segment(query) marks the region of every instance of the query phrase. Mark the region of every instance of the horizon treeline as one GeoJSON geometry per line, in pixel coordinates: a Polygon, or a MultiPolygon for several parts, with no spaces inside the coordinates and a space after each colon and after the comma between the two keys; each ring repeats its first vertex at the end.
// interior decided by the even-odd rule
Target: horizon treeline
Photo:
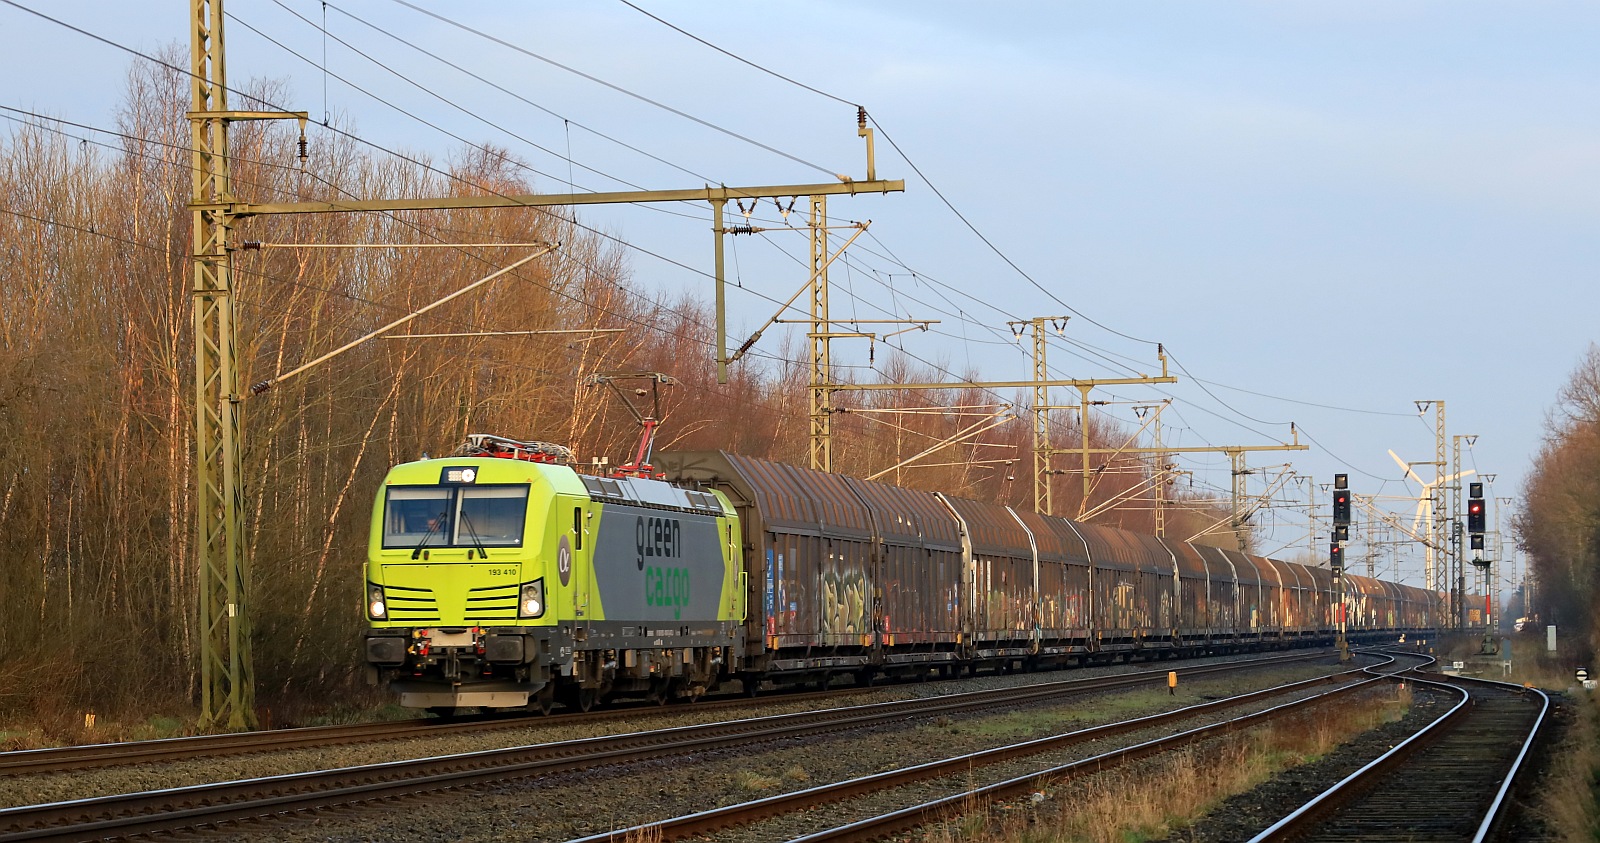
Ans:
{"type": "Polygon", "coordinates": [[[1523,509],[1513,520],[1517,543],[1526,552],[1533,583],[1532,601],[1524,600],[1525,613],[1543,625],[1555,624],[1563,641],[1577,641],[1590,652],[1600,651],[1600,347],[1592,343],[1563,386],[1545,420],[1545,436],[1523,488],[1523,509]]]}
{"type": "MultiPolygon", "coordinates": [[[[265,722],[287,723],[348,699],[370,700],[358,673],[363,567],[373,497],[390,465],[450,451],[477,431],[565,444],[585,463],[596,456],[622,463],[637,440],[638,425],[615,395],[587,383],[597,372],[658,371],[671,376],[656,450],[717,448],[804,465],[808,454],[807,359],[794,338],[732,368],[729,384],[716,384],[709,294],[660,297],[633,281],[624,245],[586,229],[568,208],[258,216],[234,231],[234,282],[242,388],[288,371],[529,254],[527,246],[327,249],[292,244],[561,244],[558,251],[242,403],[245,527],[252,577],[255,675],[265,722]],[[396,335],[578,329],[597,333],[407,339],[396,335]],[[237,251],[246,239],[270,248],[237,251]]],[[[115,126],[122,140],[102,146],[48,122],[22,123],[0,140],[0,447],[0,601],[0,716],[71,720],[92,709],[106,715],[192,714],[196,684],[195,455],[188,80],[164,68],[132,67],[115,126]]],[[[504,150],[471,147],[441,163],[413,153],[409,161],[325,132],[302,168],[293,129],[276,122],[241,122],[231,127],[234,191],[245,202],[529,193],[536,189],[520,162],[504,150]]],[[[965,428],[997,403],[992,393],[951,391],[840,393],[834,423],[834,470],[867,477],[965,428]]],[[[894,470],[882,480],[974,498],[1031,506],[1032,426],[1023,417],[926,461],[942,465],[894,470]]],[[[1226,512],[1196,497],[1168,514],[1171,534],[1182,537],[1211,528],[1226,512]]],[[[1096,480],[1095,505],[1149,478],[1147,463],[1129,459],[1096,480]]],[[[1094,520],[1148,533],[1154,527],[1148,490],[1094,520]]],[[[932,366],[892,354],[872,375],[897,382],[949,379],[932,366]]],[[[1078,511],[1078,479],[1055,477],[1056,512],[1078,511]]],[[[1082,442],[1076,423],[1057,412],[1051,438],[1063,449],[1082,442]]],[[[1091,421],[1091,444],[1121,443],[1130,432],[1091,421]]],[[[252,94],[283,101],[280,85],[255,82],[252,94]]]]}

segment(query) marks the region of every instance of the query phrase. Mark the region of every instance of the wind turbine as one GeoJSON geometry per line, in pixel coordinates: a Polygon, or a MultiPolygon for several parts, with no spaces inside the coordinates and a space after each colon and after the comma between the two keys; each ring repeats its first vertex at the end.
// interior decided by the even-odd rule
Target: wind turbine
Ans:
{"type": "Polygon", "coordinates": [[[1412,469],[1411,464],[1405,461],[1391,449],[1387,452],[1403,470],[1406,476],[1415,481],[1422,486],[1411,531],[1415,533],[1419,523],[1426,519],[1428,526],[1426,535],[1435,537],[1433,541],[1425,542],[1425,587],[1437,590],[1435,552],[1438,541],[1437,522],[1434,509],[1433,493],[1435,488],[1475,473],[1472,469],[1446,476],[1441,473],[1432,481],[1423,481],[1412,469]]]}

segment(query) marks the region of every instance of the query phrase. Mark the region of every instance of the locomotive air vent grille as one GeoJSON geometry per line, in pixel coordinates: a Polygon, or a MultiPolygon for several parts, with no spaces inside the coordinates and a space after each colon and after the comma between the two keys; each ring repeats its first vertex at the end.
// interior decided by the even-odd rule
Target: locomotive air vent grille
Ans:
{"type": "Polygon", "coordinates": [[[464,616],[465,620],[471,622],[492,622],[496,621],[513,622],[517,619],[517,604],[519,585],[509,584],[469,589],[464,616]]]}
{"type": "Polygon", "coordinates": [[[390,620],[397,621],[436,622],[440,620],[438,607],[432,589],[414,588],[386,585],[383,590],[388,603],[390,620]]]}

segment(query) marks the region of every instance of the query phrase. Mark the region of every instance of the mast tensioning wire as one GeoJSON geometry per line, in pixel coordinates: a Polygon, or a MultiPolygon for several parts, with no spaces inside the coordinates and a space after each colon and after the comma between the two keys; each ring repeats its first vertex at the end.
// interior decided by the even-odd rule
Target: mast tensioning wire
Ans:
{"type": "Polygon", "coordinates": [[[453,20],[404,0],[390,1],[446,24],[545,63],[589,81],[673,114],[702,126],[833,177],[839,175],[824,167],[688,113],[533,52],[502,39],[453,20]]]}
{"type": "MultiPolygon", "coordinates": [[[[85,227],[62,221],[34,216],[8,208],[0,207],[0,212],[41,224],[63,228],[145,249],[162,254],[176,257],[183,256],[186,252],[175,252],[152,244],[135,241],[89,227],[85,227]]],[[[235,266],[234,271],[260,278],[337,296],[359,304],[380,308],[391,307],[380,302],[363,298],[349,293],[309,284],[247,268],[243,266],[235,266]]],[[[164,146],[168,145],[149,139],[115,132],[91,126],[67,123],[93,131],[147,141],[164,146]]],[[[549,374],[555,374],[549,370],[526,366],[517,366],[521,369],[549,374]]],[[[629,329],[592,329],[596,331],[619,332],[629,329]]],[[[29,112],[23,112],[42,119],[49,119],[29,112]]],[[[273,310],[274,314],[283,315],[287,312],[273,310]]],[[[771,359],[778,360],[776,356],[766,355],[771,359]]],[[[438,244],[442,246],[455,246],[455,244],[438,244]]],[[[643,328],[648,326],[633,320],[643,328]]]]}
{"type": "MultiPolygon", "coordinates": [[[[184,75],[191,76],[195,75],[190,70],[174,65],[105,38],[55,18],[22,5],[14,0],[0,0],[2,2],[51,22],[95,40],[99,41],[107,45],[124,51],[136,56],[184,75]]],[[[388,150],[349,132],[344,131],[328,125],[324,123],[324,128],[344,137],[348,137],[360,143],[382,150],[387,153],[413,164],[420,166],[430,171],[437,172],[452,178],[457,178],[450,174],[444,173],[433,167],[404,155],[388,150]]],[[[542,61],[551,61],[541,56],[536,55],[494,38],[465,26],[441,17],[425,10],[420,9],[402,0],[394,0],[394,1],[410,7],[431,17],[435,17],[443,22],[472,33],[503,44],[514,50],[525,53],[542,61]]],[[[632,248],[683,268],[701,275],[707,275],[702,271],[698,270],[666,257],[634,245],[627,244],[632,248]]],[[[224,86],[226,90],[239,95],[247,99],[267,105],[275,108],[279,108],[276,104],[243,91],[226,86],[224,86]]],[[[590,227],[579,224],[578,227],[605,238],[614,240],[617,239],[590,227]]],[[[809,162],[800,161],[800,159],[794,159],[823,172],[829,172],[829,171],[809,162]]],[[[960,217],[959,211],[955,211],[954,207],[941,194],[939,198],[960,217]]],[[[891,143],[902,156],[904,158],[905,154],[890,137],[891,143]]],[[[577,74],[583,76],[581,72],[573,70],[552,62],[549,62],[577,74]]],[[[792,158],[794,157],[776,150],[770,150],[777,154],[792,158]]],[[[706,124],[722,132],[733,133],[710,124],[706,124]]],[[[705,122],[688,115],[683,115],[688,119],[694,120],[697,122],[705,122]]],[[[745,138],[740,138],[758,146],[763,146],[752,140],[745,138]]],[[[600,84],[606,85],[609,87],[615,87],[600,80],[593,80],[600,84]]],[[[928,182],[929,186],[934,189],[936,194],[938,193],[937,188],[933,186],[931,182],[928,182]]],[[[1092,319],[1085,317],[1081,317],[1095,324],[1099,324],[1092,319]]],[[[916,170],[915,164],[906,158],[907,162],[916,170]]],[[[617,89],[632,96],[638,96],[621,89],[617,89]]],[[[880,127],[874,119],[874,124],[882,132],[881,125],[880,127]]],[[[674,110],[669,107],[663,105],[659,106],[670,110],[674,110]]],[[[927,182],[926,176],[923,177],[919,170],[919,175],[927,182]]],[[[735,134],[734,137],[742,137],[735,134]]],[[[983,237],[980,232],[980,239],[983,237]]],[[[1006,257],[1001,253],[1002,258],[1006,257]]],[[[248,28],[249,24],[244,24],[248,28]]],[[[997,249],[996,250],[997,254],[1000,254],[997,249]]],[[[1037,286],[1037,282],[1033,282],[1037,286]]],[[[991,248],[994,248],[991,243],[991,248]]],[[[1030,282],[1033,279],[1029,278],[1030,282]]],[[[1072,308],[1068,307],[1069,311],[1072,308]]],[[[970,223],[967,224],[971,227],[970,223]]],[[[1138,339],[1129,337],[1132,339],[1138,339]]]]}
{"type": "Polygon", "coordinates": [[[366,341],[414,319],[535,259],[551,252],[559,247],[559,243],[541,244],[541,250],[516,261],[432,303],[298,367],[260,382],[250,388],[251,395],[260,395],[285,380],[345,352],[366,341]]]}
{"type": "MultiPolygon", "coordinates": [[[[211,80],[201,79],[191,69],[178,66],[154,57],[64,21],[11,0],[0,0],[0,2],[18,9],[109,46],[167,68],[198,81],[210,83],[211,80]]],[[[239,96],[243,98],[280,111],[289,111],[261,98],[230,86],[213,84],[217,88],[239,96]]]]}
{"type": "Polygon", "coordinates": [[[628,0],[620,0],[623,4],[669,28],[703,45],[752,68],[791,84],[842,104],[860,108],[860,104],[855,103],[786,76],[736,54],[689,32],[641,8],[628,0]]]}
{"type": "MultiPolygon", "coordinates": [[[[1082,313],[1074,309],[1062,302],[1046,289],[1040,285],[1024,272],[995,246],[991,243],[960,213],[938,189],[920,170],[909,158],[893,139],[888,134],[874,117],[873,124],[879,131],[883,133],[885,137],[902,157],[917,173],[929,186],[946,206],[961,219],[963,223],[967,225],[976,235],[998,255],[1010,265],[1025,278],[1036,287],[1037,287],[1047,295],[1082,318],[1091,323],[1120,336],[1136,341],[1148,343],[1152,341],[1145,340],[1122,333],[1109,328],[1095,320],[1082,314],[1082,313]]],[[[122,50],[136,56],[166,67],[177,72],[193,76],[192,72],[184,68],[181,68],[158,59],[95,34],[76,26],[67,23],[59,19],[50,16],[43,13],[22,5],[12,0],[0,0],[6,4],[18,9],[24,11],[68,29],[117,49],[122,50]]],[[[682,112],[677,112],[669,107],[649,100],[627,91],[624,89],[617,88],[603,81],[589,77],[579,71],[569,68],[544,58],[544,57],[533,54],[510,45],[506,44],[510,48],[527,54],[542,61],[545,61],[575,74],[589,78],[599,84],[606,85],[629,95],[634,96],[668,110],[677,113],[682,114],[682,112]]],[[[702,123],[710,127],[746,141],[766,149],[775,153],[792,159],[823,172],[830,172],[827,170],[817,165],[802,160],[782,152],[763,145],[758,142],[743,137],[729,131],[700,120],[689,115],[682,115],[689,119],[702,123]]],[[[428,11],[419,9],[403,0],[393,0],[435,18],[449,24],[489,39],[504,44],[505,43],[472,29],[440,17],[428,11]]],[[[814,89],[801,83],[796,82],[771,71],[766,71],[765,68],[760,68],[766,72],[804,88],[812,90],[820,94],[843,102],[848,102],[844,100],[814,89]]],[[[268,105],[273,105],[272,103],[243,91],[227,87],[229,91],[237,94],[248,99],[268,105]]],[[[364,143],[374,146],[374,148],[380,148],[370,142],[346,132],[340,130],[334,129],[324,121],[324,127],[332,130],[339,134],[347,136],[364,143]]],[[[664,259],[671,263],[677,263],[676,261],[672,261],[643,249],[639,250],[656,257],[664,259]]],[[[1359,471],[1368,476],[1377,477],[1367,472],[1350,466],[1355,470],[1359,471]]],[[[1193,380],[1200,381],[1185,369],[1185,373],[1193,380]]],[[[734,55],[726,51],[708,44],[714,48],[731,56],[734,55]]],[[[1218,383],[1216,385],[1228,388],[1239,389],[1235,387],[1231,387],[1218,383]]],[[[1224,406],[1228,406],[1213,395],[1212,397],[1224,406]]],[[[756,67],[753,63],[740,59],[746,63],[756,67]]],[[[594,231],[586,226],[579,226],[587,230],[594,231]]],[[[412,159],[396,155],[406,160],[410,161],[412,159]]],[[[1280,400],[1287,400],[1292,401],[1292,399],[1277,399],[1280,400]]],[[[1295,403],[1310,403],[1308,402],[1292,402],[1295,403]]],[[[1239,391],[1247,392],[1249,391],[1240,389],[1239,391]]],[[[324,65],[323,69],[326,73],[326,68],[324,65]]],[[[684,267],[693,271],[692,268],[684,267]]],[[[413,161],[411,163],[421,163],[413,161]]],[[[427,167],[431,170],[435,168],[427,167]]],[[[903,261],[900,265],[904,266],[903,261]]],[[[391,151],[390,154],[396,154],[391,151]]],[[[1180,368],[1183,368],[1180,362],[1180,368]]],[[[665,25],[671,26],[670,23],[665,25]]],[[[1366,412],[1374,412],[1372,411],[1363,411],[1366,412]]],[[[732,57],[738,58],[736,55],[732,57]]],[[[898,262],[898,258],[894,259],[898,262]]],[[[1230,411],[1233,408],[1229,407],[1230,411]]],[[[678,27],[672,27],[675,29],[678,27]]]]}
{"type": "Polygon", "coordinates": [[[341,8],[336,4],[325,2],[324,5],[400,43],[504,94],[520,101],[570,126],[575,126],[621,147],[708,183],[716,180],[653,154],[577,121],[572,120],[513,91],[415,44],[341,8]]]}
{"type": "MultiPolygon", "coordinates": [[[[187,77],[197,78],[192,71],[131,48],[10,0],[0,0],[4,3],[102,43],[187,77]]],[[[503,195],[486,186],[474,184],[460,177],[401,153],[389,149],[355,134],[324,123],[323,129],[453,181],[461,182],[496,195],[503,195]]],[[[640,246],[623,241],[619,238],[592,227],[551,215],[556,219],[569,223],[589,233],[707,278],[712,277],[709,273],[640,246]]],[[[229,86],[223,85],[218,87],[243,98],[280,111],[288,111],[273,102],[229,86]]],[[[348,191],[318,176],[313,175],[318,181],[348,195],[348,191]]],[[[387,216],[404,225],[413,227],[388,212],[387,216]]]]}
{"type": "MultiPolygon", "coordinates": [[[[795,161],[826,173],[831,172],[817,165],[786,153],[677,110],[663,104],[637,94],[523,49],[420,8],[402,0],[393,1],[448,24],[480,36],[584,78],[676,114],[685,118],[795,161]]],[[[874,118],[873,123],[897,151],[928,185],[949,209],[992,250],[1017,272],[1048,296],[1087,321],[1113,333],[1128,339],[1141,342],[1151,342],[1114,330],[1083,314],[1062,301],[1032,278],[991,242],[947,200],[938,189],[905,154],[894,141],[874,118]]],[[[188,72],[181,69],[69,24],[24,6],[11,0],[0,0],[7,4],[122,50],[181,72],[188,72]]],[[[1213,399],[1234,412],[1239,412],[1214,395],[1210,395],[1213,399]]],[[[240,95],[250,99],[265,103],[266,101],[240,91],[240,95]]],[[[1267,423],[1241,413],[1243,417],[1262,423],[1267,423]]],[[[1195,377],[1184,369],[1191,379],[1195,377]]],[[[1180,370],[1185,368],[1179,363],[1180,370]]],[[[1369,473],[1362,470],[1363,475],[1369,473]]]]}
{"type": "MultiPolygon", "coordinates": [[[[58,123],[84,129],[91,132],[193,153],[193,149],[183,145],[167,143],[159,140],[110,130],[86,124],[77,123],[0,104],[0,110],[11,111],[31,117],[43,122],[30,123],[8,115],[0,116],[77,140],[82,140],[100,146],[182,169],[186,166],[192,170],[192,165],[185,165],[158,158],[147,154],[131,152],[125,148],[117,147],[98,141],[88,141],[45,124],[58,123]]],[[[174,256],[183,256],[187,252],[172,252],[153,245],[124,239],[92,228],[85,228],[58,220],[36,217],[6,208],[0,208],[0,213],[6,213],[42,224],[62,227],[174,256]]],[[[360,304],[377,307],[388,307],[382,303],[349,294],[248,269],[240,266],[235,271],[278,282],[339,296],[360,304]]],[[[242,160],[265,167],[275,167],[285,170],[293,170],[298,168],[275,164],[271,162],[234,156],[233,160],[238,161],[242,160]]],[[[472,245],[441,242],[434,244],[411,244],[422,247],[457,248],[472,245]]],[[[336,190],[341,190],[338,186],[312,174],[312,178],[336,190]]],[[[488,245],[505,246],[532,245],[536,246],[541,244],[516,244],[497,243],[488,245]]],[[[327,248],[327,244],[306,244],[312,248],[327,248]]],[[[757,353],[774,360],[781,359],[758,351],[757,353]]],[[[389,218],[404,225],[407,224],[390,214],[389,218]]],[[[454,231],[451,229],[434,227],[441,231],[454,231]]],[[[594,271],[580,260],[580,264],[594,271]]],[[[641,249],[651,256],[657,255],[641,249]]],[[[288,244],[278,244],[279,248],[288,244]]],[[[618,315],[608,311],[608,315],[618,315]]],[[[411,226],[420,233],[425,233],[411,226]]]]}
{"type": "Polygon", "coordinates": [[[319,244],[297,243],[270,243],[246,241],[241,246],[244,250],[253,250],[301,248],[310,249],[359,249],[364,248],[387,249],[410,248],[450,248],[495,247],[540,248],[550,245],[546,242],[518,243],[405,243],[383,244],[319,244]]]}
{"type": "Polygon", "coordinates": [[[461,332],[451,333],[405,334],[390,335],[383,338],[388,340],[431,338],[473,337],[482,336],[515,336],[561,334],[585,334],[622,333],[628,329],[619,328],[595,328],[591,329],[559,329],[537,330],[461,332]]]}
{"type": "Polygon", "coordinates": [[[1050,299],[1080,318],[1104,330],[1132,341],[1153,345],[1159,343],[1128,334],[1109,327],[1074,308],[1032,277],[991,241],[963,214],[944,195],[906,154],[875,118],[868,115],[874,127],[927,185],[947,208],[983,243],[1017,273],[1050,299]]]}
{"type": "MultiPolygon", "coordinates": [[[[573,184],[571,176],[574,163],[569,154],[565,156],[505,127],[494,122],[420,83],[390,66],[389,62],[380,61],[344,39],[334,36],[334,40],[351,52],[442,103],[486,125],[559,160],[564,160],[569,170],[567,182],[570,188],[573,184]]],[[[490,155],[497,155],[493,150],[420,119],[343,77],[334,77],[354,89],[467,145],[490,155]]],[[[305,61],[309,61],[305,56],[295,53],[282,43],[266,35],[259,29],[229,13],[228,17],[237,22],[281,48],[305,61]]],[[[619,177],[582,165],[586,171],[638,190],[645,188],[619,177]]],[[[499,156],[520,168],[557,182],[556,177],[521,161],[512,161],[499,156]]],[[[315,29],[315,23],[287,6],[280,0],[271,0],[278,6],[315,29]]],[[[323,29],[324,38],[329,34],[323,29]]],[[[326,77],[327,71],[324,66],[323,71],[326,77]]]]}

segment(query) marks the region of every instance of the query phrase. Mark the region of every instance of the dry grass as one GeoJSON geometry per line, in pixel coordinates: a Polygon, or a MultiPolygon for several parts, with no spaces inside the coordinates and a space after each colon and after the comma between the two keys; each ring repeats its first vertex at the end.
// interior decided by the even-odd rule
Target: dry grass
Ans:
{"type": "Polygon", "coordinates": [[[1600,781],[1600,705],[1588,694],[1580,692],[1568,697],[1574,716],[1561,742],[1550,749],[1554,761],[1540,801],[1535,809],[1548,823],[1556,839],[1562,843],[1592,843],[1600,838],[1600,806],[1596,786],[1600,781]]]}
{"type": "Polygon", "coordinates": [[[178,717],[154,716],[142,722],[126,722],[112,719],[91,711],[74,711],[63,708],[39,712],[27,725],[0,727],[0,751],[17,751],[65,746],[184,737],[194,734],[192,722],[178,717]]]}
{"type": "Polygon", "coordinates": [[[1228,797],[1247,790],[1283,770],[1311,761],[1356,735],[1402,716],[1410,703],[1410,689],[1390,689],[1379,698],[1379,705],[1342,703],[1323,706],[1303,716],[1254,729],[1245,733],[1081,780],[1058,785],[1043,783],[1031,798],[998,806],[974,804],[972,812],[928,832],[924,840],[938,843],[1128,843],[1165,837],[1175,828],[1188,824],[1228,797]]]}
{"type": "Polygon", "coordinates": [[[734,773],[734,785],[739,789],[748,793],[766,792],[776,790],[782,783],[781,779],[748,770],[741,770],[734,773]]]}
{"type": "Polygon", "coordinates": [[[630,830],[620,838],[620,843],[662,843],[664,837],[662,829],[658,826],[648,826],[640,829],[630,830]]]}

